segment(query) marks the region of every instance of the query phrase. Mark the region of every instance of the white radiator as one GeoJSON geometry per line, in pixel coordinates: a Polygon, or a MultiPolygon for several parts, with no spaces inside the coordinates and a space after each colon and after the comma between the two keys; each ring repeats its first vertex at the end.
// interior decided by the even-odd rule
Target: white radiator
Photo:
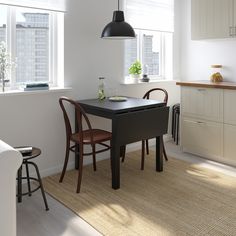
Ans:
{"type": "Polygon", "coordinates": [[[22,162],[22,156],[20,153],[4,142],[0,140],[0,235],[7,236],[16,236],[16,177],[17,171],[20,166],[22,162]]]}

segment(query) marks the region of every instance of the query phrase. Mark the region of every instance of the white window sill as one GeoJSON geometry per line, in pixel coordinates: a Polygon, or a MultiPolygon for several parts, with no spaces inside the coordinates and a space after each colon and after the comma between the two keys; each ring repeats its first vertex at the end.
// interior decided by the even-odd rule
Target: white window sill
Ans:
{"type": "Polygon", "coordinates": [[[0,96],[5,96],[20,95],[24,95],[41,94],[54,93],[58,92],[69,91],[73,89],[69,87],[64,88],[60,87],[53,87],[46,90],[41,90],[25,91],[19,89],[17,90],[7,90],[4,92],[0,92],[0,96]]]}
{"type": "Polygon", "coordinates": [[[164,79],[166,80],[160,79],[161,80],[154,79],[150,79],[149,82],[145,82],[138,80],[139,81],[135,81],[131,79],[126,79],[120,84],[123,85],[131,85],[144,84],[148,84],[152,83],[150,84],[157,83],[176,83],[176,81],[171,79],[164,79]]]}

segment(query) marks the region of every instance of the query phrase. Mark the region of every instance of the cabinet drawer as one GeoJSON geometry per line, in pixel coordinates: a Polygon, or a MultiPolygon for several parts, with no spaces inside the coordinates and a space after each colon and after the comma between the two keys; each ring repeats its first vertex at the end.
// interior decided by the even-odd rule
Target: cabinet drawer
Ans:
{"type": "Polygon", "coordinates": [[[236,91],[234,90],[224,90],[224,123],[229,124],[236,125],[236,108],[235,104],[236,98],[236,91]]]}
{"type": "Polygon", "coordinates": [[[200,120],[196,120],[184,117],[183,116],[181,126],[183,127],[181,128],[182,134],[181,133],[182,140],[182,146],[184,150],[185,151],[211,158],[217,158],[222,157],[223,153],[223,125],[222,123],[210,122],[205,122],[200,120]]]}
{"type": "Polygon", "coordinates": [[[181,96],[182,112],[183,116],[192,117],[192,118],[201,119],[212,121],[221,122],[223,121],[223,90],[221,89],[198,88],[191,87],[182,87],[181,90],[181,96]]]}
{"type": "Polygon", "coordinates": [[[236,126],[230,125],[224,125],[224,160],[227,161],[232,161],[232,164],[236,164],[236,130],[236,126]]]}

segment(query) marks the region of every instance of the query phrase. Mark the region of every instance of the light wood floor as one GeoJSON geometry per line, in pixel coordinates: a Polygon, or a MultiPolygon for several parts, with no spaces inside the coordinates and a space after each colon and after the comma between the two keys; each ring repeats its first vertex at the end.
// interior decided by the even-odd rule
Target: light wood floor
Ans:
{"type": "MultiPolygon", "coordinates": [[[[44,209],[44,206],[41,194],[38,190],[31,198],[27,196],[23,198],[23,202],[17,205],[17,236],[90,236],[102,235],[93,228],[83,220],[61,204],[49,196],[47,195],[50,211],[46,212],[44,209]]],[[[174,157],[195,163],[201,163],[201,165],[226,173],[230,175],[236,176],[236,168],[230,167],[206,160],[199,157],[193,155],[187,154],[181,152],[179,146],[177,146],[172,142],[167,142],[166,145],[167,154],[174,157]]]]}
{"type": "Polygon", "coordinates": [[[47,197],[48,203],[50,210],[45,212],[42,196],[40,191],[36,191],[31,197],[25,196],[23,199],[22,203],[17,203],[17,236],[92,236],[100,236],[101,234],[96,231],[96,230],[83,220],[63,205],[49,196],[48,194],[47,197]]]}

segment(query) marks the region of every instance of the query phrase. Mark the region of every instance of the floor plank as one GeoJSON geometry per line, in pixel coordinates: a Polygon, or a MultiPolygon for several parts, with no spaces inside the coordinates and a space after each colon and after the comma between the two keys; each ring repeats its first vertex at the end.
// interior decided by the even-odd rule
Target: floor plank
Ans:
{"type": "Polygon", "coordinates": [[[23,199],[22,203],[17,203],[17,236],[92,236],[98,236],[102,235],[98,232],[91,226],[78,216],[48,195],[47,194],[47,198],[50,210],[49,211],[45,211],[42,197],[40,191],[36,191],[31,197],[25,196],[23,199]]]}

